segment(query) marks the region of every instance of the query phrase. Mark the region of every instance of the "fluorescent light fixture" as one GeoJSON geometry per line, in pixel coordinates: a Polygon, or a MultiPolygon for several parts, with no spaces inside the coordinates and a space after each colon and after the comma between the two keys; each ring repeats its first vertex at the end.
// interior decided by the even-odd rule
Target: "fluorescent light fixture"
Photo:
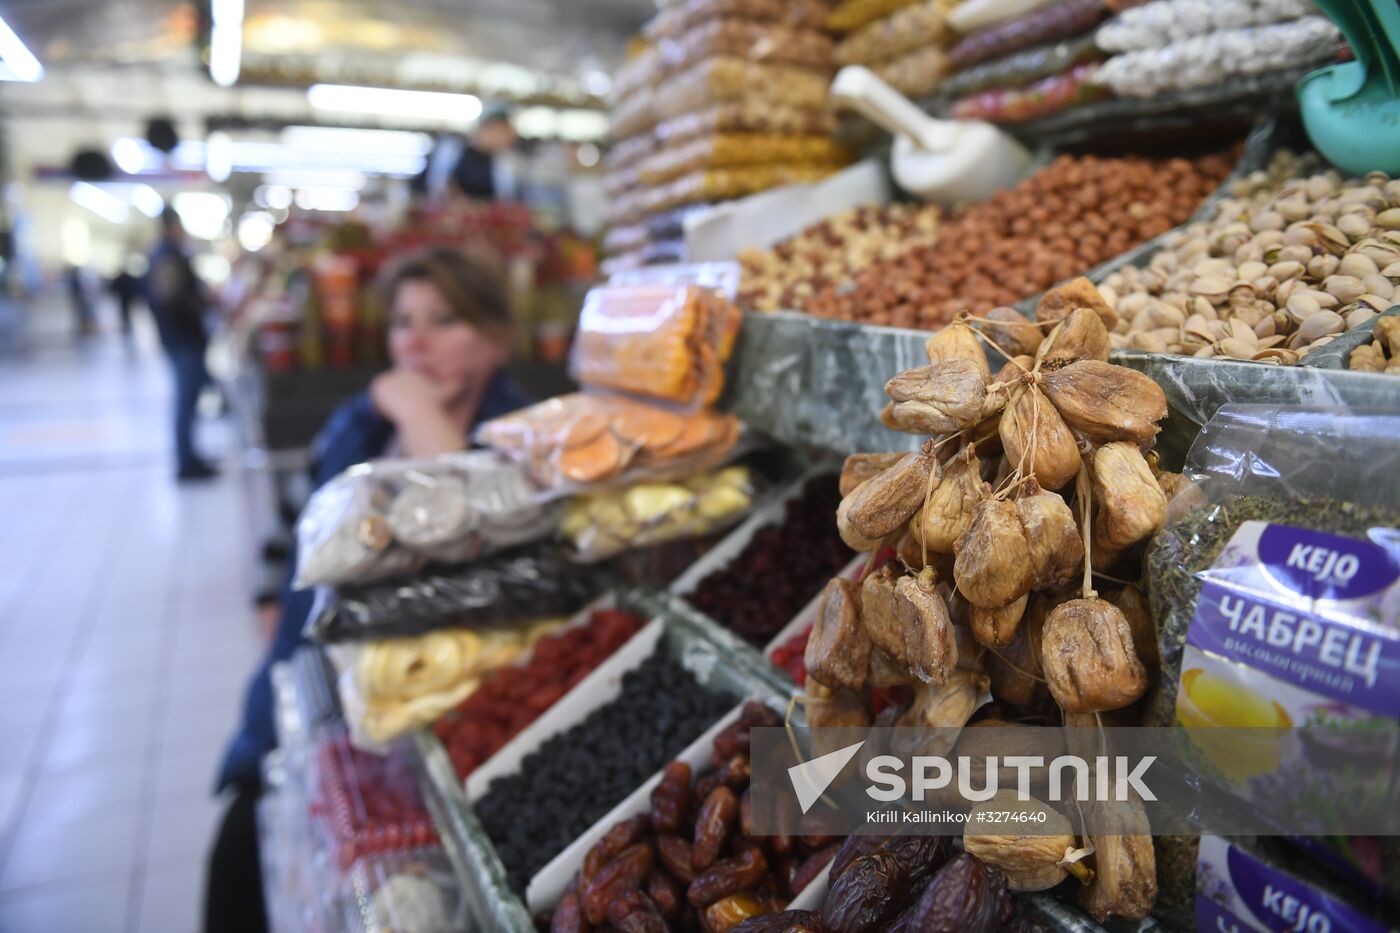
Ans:
{"type": "Polygon", "coordinates": [[[174,151],[167,156],[150,145],[146,140],[134,137],[122,137],[115,140],[110,147],[110,153],[116,166],[126,174],[153,174],[169,169],[180,171],[204,171],[206,167],[206,146],[202,140],[186,140],[179,143],[174,151]]]}
{"type": "Polygon", "coordinates": [[[262,211],[244,213],[237,224],[237,237],[241,246],[249,252],[257,252],[266,246],[271,240],[276,224],[271,214],[262,211]]]}
{"type": "Polygon", "coordinates": [[[80,216],[74,215],[65,218],[61,224],[60,233],[61,250],[64,261],[70,265],[81,267],[88,265],[91,255],[91,234],[86,220],[80,216]]]}
{"type": "Polygon", "coordinates": [[[156,151],[147,144],[143,147],[140,141],[134,138],[127,137],[117,139],[111,144],[110,153],[113,161],[120,170],[127,174],[138,174],[146,170],[148,163],[147,150],[156,151]]]}
{"type": "Polygon", "coordinates": [[[607,95],[612,88],[612,78],[605,72],[598,69],[587,71],[583,76],[581,82],[582,87],[588,93],[600,97],[607,95]]]}
{"type": "Polygon", "coordinates": [[[210,60],[210,74],[215,83],[224,87],[232,86],[237,81],[241,66],[242,37],[244,14],[244,0],[212,0],[211,15],[210,60]]]}
{"type": "Polygon", "coordinates": [[[225,223],[230,211],[230,203],[224,195],[213,192],[181,192],[174,195],[173,206],[187,232],[194,237],[206,240],[214,240],[223,235],[225,223]]]}
{"type": "Polygon", "coordinates": [[[308,89],[308,100],[312,107],[321,110],[405,117],[425,118],[464,124],[474,121],[481,115],[483,108],[482,100],[474,95],[327,84],[315,84],[308,89]]]}
{"type": "Polygon", "coordinates": [[[232,141],[228,155],[231,171],[254,172],[272,172],[281,170],[332,171],[351,171],[366,174],[400,176],[406,177],[419,174],[426,163],[426,156],[415,153],[379,153],[350,150],[304,150],[273,142],[232,141]]]}
{"type": "Polygon", "coordinates": [[[0,68],[0,80],[12,80],[32,83],[41,80],[44,74],[43,66],[8,24],[0,17],[0,58],[3,62],[3,68],[0,68]]]}
{"type": "Polygon", "coordinates": [[[357,192],[334,188],[305,188],[297,191],[295,197],[296,206],[306,211],[347,212],[353,210],[359,203],[359,196],[357,192]]]}
{"type": "Polygon", "coordinates": [[[586,109],[572,109],[559,111],[557,127],[558,136],[564,140],[578,142],[589,142],[599,140],[605,137],[609,128],[607,115],[599,111],[586,109]]]}
{"type": "Polygon", "coordinates": [[[215,132],[209,135],[206,147],[205,171],[213,181],[223,183],[229,178],[234,168],[234,145],[227,133],[215,132]]]}
{"type": "Polygon", "coordinates": [[[110,192],[88,182],[79,181],[72,184],[69,191],[70,199],[76,204],[90,211],[110,223],[117,224],[124,224],[130,215],[127,204],[110,192]]]}
{"type": "Polygon", "coordinates": [[[156,218],[160,216],[165,206],[164,198],[151,186],[144,184],[136,184],[131,187],[129,194],[129,201],[139,211],[147,217],[156,218]]]}
{"type": "Polygon", "coordinates": [[[432,151],[433,140],[428,134],[419,132],[341,127],[289,126],[280,133],[280,142],[287,148],[304,151],[344,153],[349,152],[383,155],[425,156],[432,151]]]}
{"type": "Polygon", "coordinates": [[[588,168],[596,166],[600,159],[600,152],[598,147],[592,143],[583,143],[578,147],[576,155],[578,161],[581,166],[588,168]]]}
{"type": "Polygon", "coordinates": [[[273,210],[286,210],[294,202],[290,187],[281,184],[267,183],[255,189],[253,197],[255,202],[261,207],[273,210]]]}

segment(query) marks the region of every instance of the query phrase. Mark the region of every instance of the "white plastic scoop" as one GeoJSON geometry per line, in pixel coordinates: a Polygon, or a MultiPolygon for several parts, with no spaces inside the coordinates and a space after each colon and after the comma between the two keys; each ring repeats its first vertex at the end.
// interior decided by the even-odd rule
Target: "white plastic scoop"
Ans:
{"type": "Polygon", "coordinates": [[[1010,136],[989,123],[978,121],[949,121],[933,119],[864,66],[843,67],[831,85],[833,101],[858,112],[893,135],[892,176],[902,188],[927,201],[947,205],[962,202],[983,200],[995,191],[1012,185],[1019,179],[1031,161],[1030,153],[1010,136]]]}

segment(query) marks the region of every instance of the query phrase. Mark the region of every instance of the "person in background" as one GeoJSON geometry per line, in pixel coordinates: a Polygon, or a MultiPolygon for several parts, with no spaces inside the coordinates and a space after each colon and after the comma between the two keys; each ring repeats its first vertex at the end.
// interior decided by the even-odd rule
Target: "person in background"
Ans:
{"type": "Polygon", "coordinates": [[[492,200],[509,195],[500,176],[504,156],[516,146],[518,138],[506,111],[492,111],[482,117],[470,141],[465,147],[452,173],[452,185],[465,196],[479,200],[492,200]]]}
{"type": "Polygon", "coordinates": [[[120,319],[121,331],[124,337],[129,338],[132,332],[132,306],[141,291],[141,280],[131,272],[132,261],[128,261],[127,265],[122,268],[109,284],[109,289],[116,300],[120,319]]]}
{"type": "Polygon", "coordinates": [[[146,300],[154,318],[162,346],[171,362],[176,385],[174,426],[178,479],[183,482],[210,479],[218,474],[214,467],[196,453],[192,439],[198,396],[210,379],[205,363],[208,336],[204,317],[208,301],[205,289],[185,251],[185,232],[177,213],[168,207],[161,216],[162,238],[150,257],[146,282],[146,300]]]}
{"type": "MultiPolygon", "coordinates": [[[[468,447],[471,430],[478,424],[525,406],[529,401],[504,372],[514,327],[507,289],[501,275],[488,263],[445,248],[436,248],[408,258],[389,270],[383,285],[388,316],[388,348],[392,368],[374,379],[369,390],[345,403],[331,417],[313,445],[313,486],[319,487],[352,465],[387,455],[421,459],[468,447]]],[[[275,745],[270,667],[292,657],[314,602],[312,591],[294,591],[289,581],[282,593],[280,621],[274,641],[247,690],[241,727],[226,751],[217,782],[218,791],[233,794],[210,857],[205,902],[205,933],[252,933],[266,929],[257,846],[256,802],[261,792],[260,761],[275,745]]]]}
{"type": "Polygon", "coordinates": [[[65,280],[74,312],[75,328],[79,336],[88,336],[94,332],[93,310],[84,279],[83,269],[76,265],[69,265],[65,271],[65,280]]]}

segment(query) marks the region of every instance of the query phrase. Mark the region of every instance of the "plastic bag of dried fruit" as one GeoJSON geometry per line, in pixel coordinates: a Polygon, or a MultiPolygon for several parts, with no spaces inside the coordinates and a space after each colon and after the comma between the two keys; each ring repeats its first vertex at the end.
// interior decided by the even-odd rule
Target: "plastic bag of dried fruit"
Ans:
{"type": "Polygon", "coordinates": [[[666,79],[655,89],[654,110],[660,118],[679,116],[721,102],[760,97],[773,103],[796,108],[820,108],[827,104],[829,72],[795,66],[754,62],[732,57],[720,57],[705,60],[666,79]]]}
{"type": "Polygon", "coordinates": [[[480,426],[475,439],[523,464],[546,496],[559,496],[581,491],[596,491],[638,481],[675,479],[718,466],[738,455],[742,424],[734,416],[706,411],[685,413],[617,396],[577,393],[551,399],[480,426]]]}
{"type": "Polygon", "coordinates": [[[639,483],[620,490],[571,498],[560,529],[577,557],[584,561],[598,561],[629,549],[656,545],[672,540],[711,533],[737,521],[751,510],[756,492],[756,475],[746,466],[738,465],[668,483],[639,483]]]}
{"type": "Polygon", "coordinates": [[[419,461],[383,460],[357,465],[314,493],[297,526],[298,558],[295,584],[298,588],[377,580],[413,572],[428,561],[455,563],[548,537],[557,529],[560,508],[545,503],[521,466],[493,451],[469,451],[419,461]]]}
{"type": "Polygon", "coordinates": [[[816,29],[794,28],[780,23],[731,18],[717,18],[704,23],[674,39],[663,40],[659,46],[663,63],[668,72],[679,71],[708,58],[726,56],[752,61],[801,66],[821,70],[830,70],[833,65],[834,42],[827,34],[816,29]]]}
{"type": "Polygon", "coordinates": [[[743,316],[732,304],[707,290],[693,287],[631,286],[596,288],[588,294],[581,313],[571,363],[572,376],[583,386],[625,392],[687,407],[714,403],[724,388],[723,366],[732,352],[743,316]]]}
{"type": "Polygon", "coordinates": [[[649,22],[643,29],[644,34],[650,39],[677,38],[705,22],[722,17],[742,18],[748,20],[783,24],[794,28],[824,29],[829,7],[824,0],[685,0],[669,6],[649,22]]]}
{"type": "Polygon", "coordinates": [[[376,748],[416,728],[427,725],[462,702],[475,690],[485,675],[520,660],[537,638],[558,628],[562,622],[555,619],[516,628],[470,629],[441,629],[421,635],[331,646],[329,652],[338,673],[337,683],[345,716],[356,746],[376,748]]]}
{"type": "Polygon", "coordinates": [[[362,641],[414,635],[449,628],[482,628],[511,624],[548,615],[564,615],[574,612],[617,582],[607,565],[583,565],[567,560],[555,547],[533,546],[459,565],[430,565],[411,578],[377,583],[345,585],[322,591],[324,599],[313,613],[307,635],[321,642],[362,641]]]}

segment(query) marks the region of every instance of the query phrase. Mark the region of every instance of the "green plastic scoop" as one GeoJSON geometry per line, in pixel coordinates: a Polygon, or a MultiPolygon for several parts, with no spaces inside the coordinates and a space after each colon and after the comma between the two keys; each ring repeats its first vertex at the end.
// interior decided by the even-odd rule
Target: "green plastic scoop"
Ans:
{"type": "Polygon", "coordinates": [[[1400,4],[1393,0],[1316,0],[1318,6],[1337,24],[1356,54],[1357,61],[1331,65],[1315,71],[1300,80],[1297,90],[1304,127],[1316,149],[1340,169],[1358,176],[1374,170],[1400,177],[1400,4]]]}

